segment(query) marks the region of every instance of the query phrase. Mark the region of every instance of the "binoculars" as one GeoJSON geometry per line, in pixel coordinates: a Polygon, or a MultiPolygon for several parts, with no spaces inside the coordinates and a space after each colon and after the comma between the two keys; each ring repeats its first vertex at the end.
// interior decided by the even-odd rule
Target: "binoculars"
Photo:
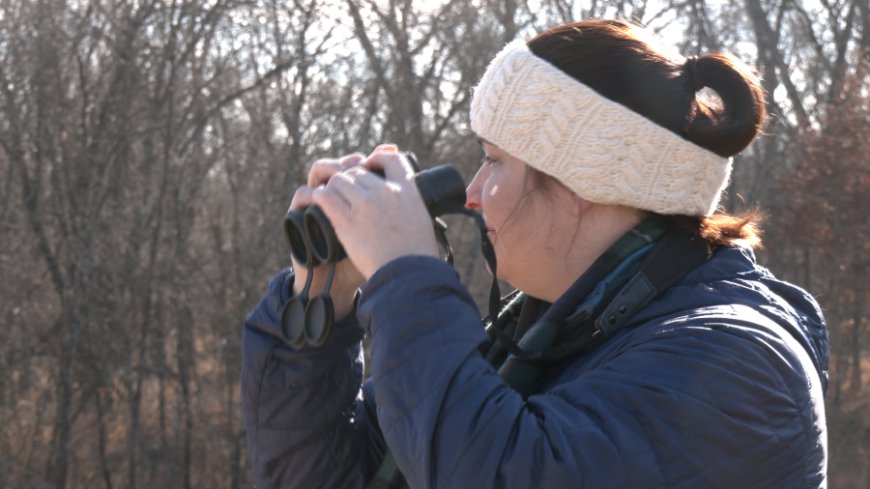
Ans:
{"type": "MultiPolygon", "coordinates": [[[[334,320],[333,304],[329,294],[334,274],[335,264],[346,257],[346,253],[326,215],[318,206],[313,205],[306,208],[290,210],[285,214],[284,229],[294,258],[300,265],[309,269],[307,280],[300,294],[291,298],[284,306],[281,316],[281,331],[285,341],[297,350],[307,344],[316,347],[322,345],[330,334],[334,320]],[[313,274],[309,271],[317,265],[328,265],[327,277],[323,292],[309,299],[308,294],[313,274]]],[[[433,219],[445,214],[464,212],[466,198],[464,181],[458,171],[450,165],[441,165],[415,173],[414,181],[420,193],[426,208],[433,219]]],[[[417,168],[416,160],[411,152],[402,154],[417,168]]]]}

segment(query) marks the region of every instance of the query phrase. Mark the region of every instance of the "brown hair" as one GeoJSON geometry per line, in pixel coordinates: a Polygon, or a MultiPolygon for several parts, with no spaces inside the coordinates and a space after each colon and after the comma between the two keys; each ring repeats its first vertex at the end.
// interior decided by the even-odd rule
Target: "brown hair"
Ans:
{"type": "MultiPolygon", "coordinates": [[[[627,107],[695,144],[724,157],[734,156],[748,146],[760,131],[766,117],[764,94],[757,77],[750,68],[735,58],[726,54],[710,54],[686,59],[676,54],[670,54],[644,29],[629,22],[617,20],[588,20],[559,25],[540,34],[528,42],[529,49],[535,54],[605,97],[627,107]],[[719,95],[717,100],[699,91],[707,87],[719,95]]],[[[697,216],[666,216],[667,220],[681,227],[691,226],[698,235],[713,245],[734,245],[738,239],[755,246],[760,245],[759,214],[753,210],[740,216],[719,213],[709,217],[697,216]]],[[[546,186],[549,177],[533,169],[532,180],[546,186]]]]}

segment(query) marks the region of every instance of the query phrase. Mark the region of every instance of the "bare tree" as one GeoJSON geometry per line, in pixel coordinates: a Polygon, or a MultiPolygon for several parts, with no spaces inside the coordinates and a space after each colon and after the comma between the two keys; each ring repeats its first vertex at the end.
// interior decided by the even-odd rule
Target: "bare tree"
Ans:
{"type": "MultiPolygon", "coordinates": [[[[832,464],[832,485],[861,487],[844,467],[867,445],[859,436],[867,382],[861,368],[867,337],[866,243],[862,209],[865,172],[866,63],[870,63],[870,9],[866,0],[776,1],[527,1],[445,0],[430,7],[404,0],[341,0],[88,1],[0,0],[0,265],[4,343],[0,348],[0,453],[0,487],[232,487],[247,487],[239,394],[240,322],[258,299],[269,276],[289,262],[280,223],[294,189],[304,182],[309,161],[393,142],[416,153],[424,166],[451,161],[470,179],[481,153],[466,123],[470,95],[487,64],[504,42],[574,18],[629,17],[676,42],[686,55],[721,50],[735,52],[761,73],[772,117],[765,136],[737,159],[729,209],[759,204],[772,215],[764,259],[778,274],[820,292],[832,328],[832,448],[845,462],[832,464]]],[[[449,219],[456,266],[482,305],[490,281],[479,258],[476,229],[462,219],[449,219]]]]}

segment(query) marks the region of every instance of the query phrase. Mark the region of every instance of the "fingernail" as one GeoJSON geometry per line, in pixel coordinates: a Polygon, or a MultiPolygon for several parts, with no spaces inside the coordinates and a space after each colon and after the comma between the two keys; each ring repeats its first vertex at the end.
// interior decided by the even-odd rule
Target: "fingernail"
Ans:
{"type": "Polygon", "coordinates": [[[398,151],[398,149],[397,145],[393,144],[381,144],[376,148],[374,152],[389,152],[394,153],[398,151]]]}

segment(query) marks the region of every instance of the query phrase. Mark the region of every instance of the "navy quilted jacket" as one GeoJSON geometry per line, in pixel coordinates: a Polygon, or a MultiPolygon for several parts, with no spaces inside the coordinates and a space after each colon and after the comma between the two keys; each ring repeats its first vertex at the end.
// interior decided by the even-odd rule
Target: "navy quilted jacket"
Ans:
{"type": "Polygon", "coordinates": [[[750,250],[725,248],[632,318],[631,327],[547,377],[539,393],[523,400],[477,352],[486,339],[475,304],[451,267],[433,258],[404,257],[385,265],[363,286],[356,317],[339,322],[325,347],[293,351],[279,339],[279,314],[292,286],[293,273],[285,270],[272,279],[267,295],[245,321],[242,387],[252,472],[258,488],[362,488],[377,467],[388,445],[411,488],[700,488],[813,488],[826,486],[826,435],[823,399],[827,366],[827,337],[819,307],[806,292],[778,280],[756,263],[750,250]],[[362,386],[361,340],[366,329],[372,338],[371,380],[362,386]]]}

